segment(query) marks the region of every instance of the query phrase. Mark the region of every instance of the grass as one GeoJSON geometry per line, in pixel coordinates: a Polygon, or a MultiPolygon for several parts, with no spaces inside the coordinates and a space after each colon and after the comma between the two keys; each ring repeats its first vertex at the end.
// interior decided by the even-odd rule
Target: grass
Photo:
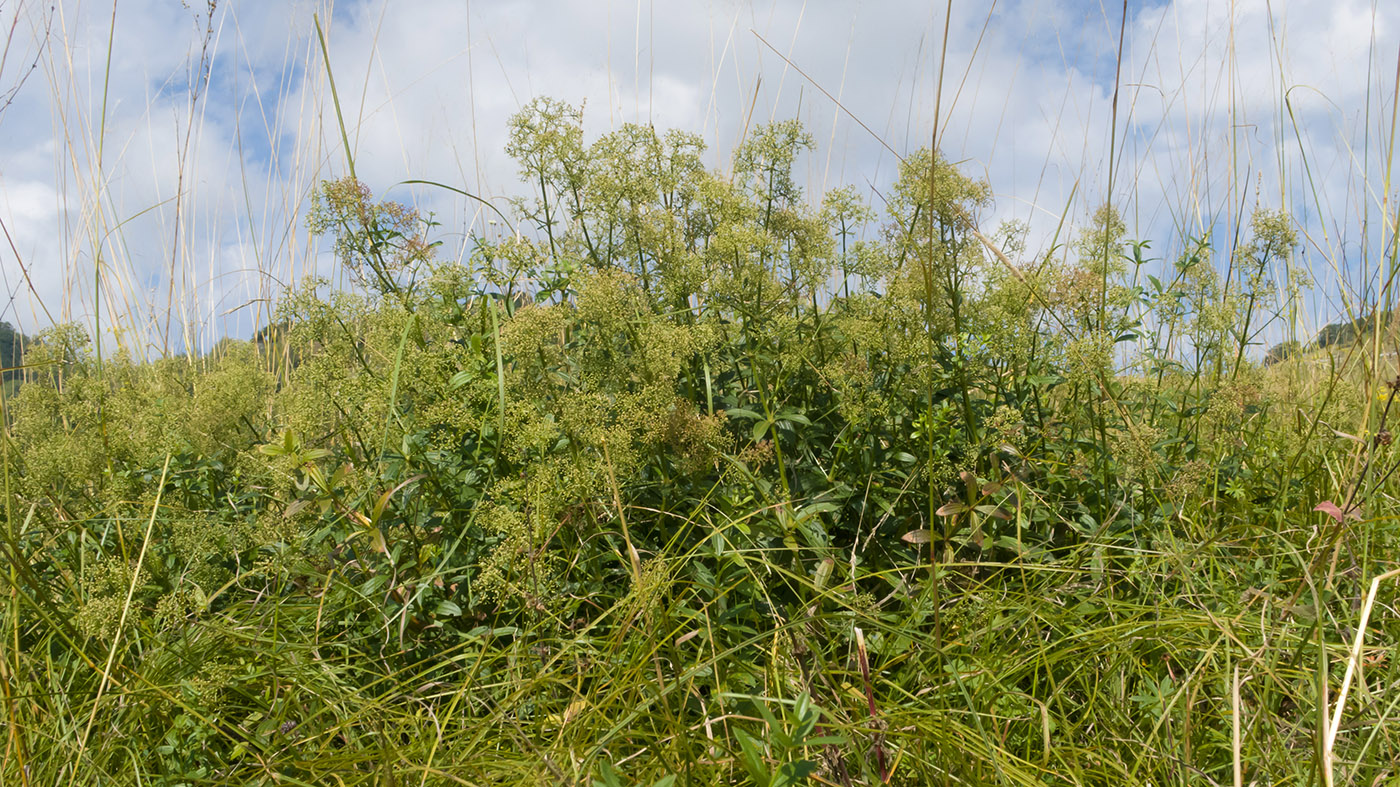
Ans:
{"type": "MultiPolygon", "coordinates": [[[[537,98],[511,120],[508,149],[530,190],[460,261],[440,258],[432,223],[353,178],[314,178],[305,225],[333,246],[341,283],[310,280],[281,292],[256,341],[224,340],[210,353],[145,352],[132,280],[110,261],[96,263],[94,300],[126,304],[114,325],[57,325],[27,343],[21,386],[4,388],[4,606],[0,609],[4,784],[675,785],[740,784],[1381,784],[1400,754],[1395,713],[1396,446],[1388,428],[1399,382],[1376,351],[1395,343],[1381,320],[1365,324],[1367,337],[1264,365],[1252,346],[1298,309],[1300,223],[1264,204],[1236,237],[1149,239],[1180,254],[1149,267],[1137,232],[1109,204],[1040,253],[981,227],[992,187],[928,149],[907,152],[877,211],[850,188],[807,194],[794,173],[816,144],[798,122],[753,123],[726,169],[707,168],[700,137],[630,124],[586,140],[579,107],[537,98]]],[[[186,325],[173,267],[161,347],[186,325]]],[[[321,27],[307,63],[330,63],[321,27]]]]}

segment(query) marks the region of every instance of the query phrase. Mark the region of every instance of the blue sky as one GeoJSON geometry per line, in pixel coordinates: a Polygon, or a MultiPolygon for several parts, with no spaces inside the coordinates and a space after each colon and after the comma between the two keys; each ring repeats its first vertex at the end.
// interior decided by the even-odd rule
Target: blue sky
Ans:
{"type": "MultiPolygon", "coordinates": [[[[944,21],[943,5],[912,0],[648,2],[509,0],[365,0],[353,2],[222,0],[209,20],[204,2],[127,0],[117,3],[27,1],[0,5],[0,29],[15,29],[0,72],[0,91],[10,90],[37,63],[0,120],[0,214],[14,247],[0,237],[0,317],[33,330],[53,319],[93,321],[96,271],[104,275],[102,319],[156,350],[251,333],[284,283],[310,273],[334,275],[334,264],[299,225],[313,184],[346,171],[312,18],[321,18],[361,177],[379,194],[417,203],[444,222],[448,250],[484,222],[478,206],[441,192],[392,185],[411,178],[435,179],[496,198],[518,193],[514,166],[504,154],[506,120],[533,95],[586,104],[585,127],[594,135],[632,120],[699,132],[709,142],[711,165],[722,169],[752,105],[756,122],[800,116],[819,146],[798,165],[810,193],[843,184],[880,187],[894,173],[894,157],[817,88],[825,89],[897,151],[928,145],[944,21]],[[202,52],[211,58],[210,81],[193,105],[189,97],[202,52]]],[[[1125,29],[1113,197],[1137,237],[1151,238],[1156,256],[1171,255],[1173,238],[1212,230],[1225,239],[1254,206],[1289,208],[1304,223],[1306,260],[1320,281],[1306,314],[1315,323],[1341,311],[1343,287],[1363,291],[1388,234],[1381,219],[1400,26],[1400,5],[1379,0],[1133,0],[1125,29]]],[[[1026,221],[1031,252],[1047,245],[1062,213],[1082,222],[1107,198],[1111,100],[1122,4],[1095,0],[1002,0],[953,4],[943,76],[940,147],[970,173],[988,178],[997,199],[985,222],[1026,221]]]]}

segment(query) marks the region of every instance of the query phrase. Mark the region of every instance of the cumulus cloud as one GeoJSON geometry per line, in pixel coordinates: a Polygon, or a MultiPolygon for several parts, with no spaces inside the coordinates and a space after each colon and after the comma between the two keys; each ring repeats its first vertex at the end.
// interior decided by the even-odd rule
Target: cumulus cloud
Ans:
{"type": "Polygon", "coordinates": [[[414,0],[217,4],[132,0],[116,7],[66,0],[55,5],[23,2],[0,6],[0,28],[18,30],[0,73],[0,95],[30,61],[40,66],[0,117],[0,216],[14,244],[0,243],[6,319],[32,329],[56,318],[121,325],[149,351],[210,344],[224,334],[246,335],[263,322],[282,285],[314,271],[334,276],[334,264],[300,227],[315,182],[347,172],[346,156],[315,25],[320,19],[357,173],[379,194],[433,211],[450,238],[464,239],[485,222],[479,204],[402,180],[431,178],[490,197],[517,192],[515,166],[504,154],[508,118],[531,98],[545,94],[585,108],[585,129],[593,136],[629,121],[702,133],[720,170],[746,127],[799,116],[819,143],[798,165],[810,193],[847,183],[865,188],[874,203],[894,174],[897,155],[929,144],[936,124],[942,151],[992,184],[997,202],[985,221],[1026,220],[1031,250],[1047,248],[1062,215],[1079,222],[1110,198],[1160,256],[1171,256],[1173,237],[1214,232],[1221,251],[1255,205],[1288,208],[1303,222],[1315,271],[1337,270],[1319,292],[1373,289],[1383,233],[1384,182],[1400,7],[1375,0],[1178,0],[1130,3],[1125,26],[1120,4],[1066,0],[1015,0],[944,7],[914,0],[717,0],[689,3],[414,0]]]}

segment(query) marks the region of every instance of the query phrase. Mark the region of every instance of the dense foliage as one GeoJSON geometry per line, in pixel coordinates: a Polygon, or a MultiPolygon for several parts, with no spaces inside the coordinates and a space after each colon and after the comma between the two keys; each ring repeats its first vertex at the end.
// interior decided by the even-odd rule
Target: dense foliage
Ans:
{"type": "Polygon", "coordinates": [[[1193,238],[1162,265],[1107,206],[1075,241],[1026,259],[1017,227],[979,231],[991,189],[926,149],[908,155],[876,212],[854,188],[805,195],[793,167],[813,140],[793,121],[755,129],[722,174],[703,167],[699,137],[628,125],[586,144],[578,109],[541,99],[513,119],[509,150],[534,192],[461,263],[438,261],[426,221],[348,178],[321,185],[310,218],[361,286],[341,292],[313,280],[286,295],[276,325],[207,357],[144,362],[96,355],[78,327],[53,328],[29,352],[29,381],[5,407],[4,784],[929,784],[1229,784],[1235,766],[1258,783],[1316,783],[1330,767],[1365,785],[1384,777],[1400,752],[1389,692],[1400,676],[1385,650],[1397,637],[1385,586],[1336,744],[1325,733],[1369,580],[1394,565],[1394,450],[1385,427],[1394,391],[1381,378],[1254,361],[1261,331],[1282,310],[1296,236],[1285,214],[1261,210],[1236,247],[1193,238]]]}

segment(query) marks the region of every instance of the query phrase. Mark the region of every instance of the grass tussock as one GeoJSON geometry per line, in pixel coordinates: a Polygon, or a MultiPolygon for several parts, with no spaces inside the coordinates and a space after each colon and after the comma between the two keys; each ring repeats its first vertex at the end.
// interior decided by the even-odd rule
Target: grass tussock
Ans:
{"type": "Polygon", "coordinates": [[[676,785],[1074,784],[1094,785],[1383,783],[1400,757],[1392,584],[1372,582],[1395,568],[1397,448],[1388,429],[1398,381],[1350,355],[1340,367],[1288,358],[1264,367],[1251,347],[1289,305],[1271,283],[1299,243],[1288,215],[1262,209],[1239,239],[1186,238],[1158,277],[1142,268],[1149,249],[1110,207],[1053,254],[1027,258],[1012,232],[983,233],[990,188],[926,149],[908,155],[878,209],[848,189],[805,195],[791,173],[813,140],[794,122],[753,129],[725,174],[706,169],[698,137],[626,125],[586,145],[577,109],[543,99],[515,117],[509,149],[534,192],[462,263],[437,260],[428,223],[349,178],[321,185],[308,225],[329,238],[358,288],[337,291],[313,280],[288,293],[270,330],[207,355],[148,362],[97,352],[79,327],[52,328],[28,349],[24,383],[4,401],[3,783],[7,784],[676,785]]]}

